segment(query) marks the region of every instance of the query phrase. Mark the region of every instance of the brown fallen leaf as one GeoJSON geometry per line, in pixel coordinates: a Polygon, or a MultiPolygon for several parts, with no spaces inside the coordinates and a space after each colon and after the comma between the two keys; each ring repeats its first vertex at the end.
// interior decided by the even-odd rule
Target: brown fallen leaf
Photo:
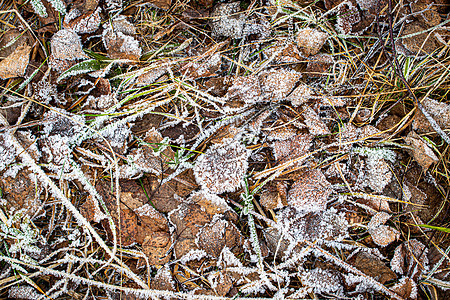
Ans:
{"type": "MultiPolygon", "coordinates": [[[[273,150],[275,158],[278,164],[282,164],[290,160],[296,159],[306,154],[311,146],[312,140],[312,136],[308,134],[304,134],[300,133],[293,137],[288,139],[274,142],[271,146],[273,150]]],[[[299,162],[297,165],[302,164],[299,162]]]]}
{"type": "Polygon", "coordinates": [[[390,219],[391,215],[385,212],[379,212],[374,215],[368,225],[368,230],[371,235],[373,242],[379,246],[384,247],[390,244],[400,237],[400,233],[396,229],[389,226],[382,225],[390,219]]]}
{"type": "Polygon", "coordinates": [[[225,139],[222,143],[213,145],[203,154],[197,159],[194,170],[194,174],[197,182],[201,186],[212,193],[219,194],[226,192],[232,192],[239,188],[244,175],[247,171],[248,165],[247,159],[249,154],[246,148],[240,142],[229,139],[225,139]]]}
{"type": "Polygon", "coordinates": [[[101,22],[101,18],[100,14],[101,10],[99,7],[97,9],[89,11],[89,10],[83,12],[76,8],[72,8],[66,16],[63,25],[65,29],[70,29],[74,31],[78,34],[82,34],[91,33],[95,32],[99,27],[101,22]]]}
{"type": "Polygon", "coordinates": [[[347,262],[354,266],[365,274],[376,279],[376,280],[382,284],[392,280],[396,279],[397,277],[393,271],[388,267],[377,257],[371,254],[364,252],[360,251],[355,255],[350,258],[347,262]]]}
{"type": "Polygon", "coordinates": [[[270,182],[266,184],[264,189],[261,194],[260,198],[260,202],[262,206],[266,209],[274,209],[281,208],[287,205],[287,186],[285,182],[277,181],[276,183],[270,182]]]}
{"type": "Polygon", "coordinates": [[[434,153],[433,151],[422,138],[418,134],[413,131],[411,131],[405,139],[407,145],[411,146],[412,155],[418,164],[426,171],[433,163],[438,163],[439,159],[434,153]]]}
{"type": "Polygon", "coordinates": [[[307,126],[309,130],[309,133],[314,136],[331,134],[331,133],[327,126],[321,119],[319,115],[309,106],[304,105],[304,109],[302,115],[305,119],[304,121],[307,126]]]}
{"type": "Polygon", "coordinates": [[[307,57],[318,53],[328,38],[328,34],[317,29],[308,28],[304,28],[297,33],[296,41],[299,48],[302,53],[307,57]]]}
{"type": "Polygon", "coordinates": [[[327,54],[316,54],[316,55],[308,57],[308,61],[306,70],[309,74],[307,75],[310,77],[318,77],[326,75],[327,72],[334,62],[334,60],[332,56],[327,54]]]}
{"type": "Polygon", "coordinates": [[[429,263],[428,256],[428,249],[419,241],[415,239],[411,239],[406,241],[401,244],[395,249],[394,254],[390,262],[391,268],[395,272],[410,278],[416,281],[426,269],[429,263]]]}
{"type": "Polygon", "coordinates": [[[142,54],[142,50],[139,44],[139,41],[134,38],[134,35],[136,35],[136,30],[133,24],[127,21],[124,16],[117,16],[111,23],[111,24],[104,29],[102,37],[103,43],[107,51],[109,57],[113,59],[121,59],[138,60],[142,54]]]}
{"type": "Polygon", "coordinates": [[[417,299],[418,295],[417,294],[417,286],[415,282],[410,278],[406,277],[402,277],[399,282],[389,289],[398,295],[403,299],[413,299],[413,300],[417,299]]]}
{"type": "Polygon", "coordinates": [[[259,80],[261,85],[261,89],[263,94],[264,100],[269,101],[283,101],[286,96],[292,91],[298,81],[301,77],[301,74],[293,71],[287,71],[283,69],[273,70],[261,72],[259,75],[259,80]]]}
{"type": "Polygon", "coordinates": [[[309,212],[322,211],[326,209],[328,196],[332,193],[331,184],[326,179],[320,169],[314,169],[302,173],[298,180],[293,184],[288,193],[287,200],[290,205],[301,211],[309,212]]]}
{"type": "Polygon", "coordinates": [[[7,57],[0,62],[0,78],[5,79],[24,76],[29,62],[29,57],[32,47],[25,44],[18,47],[7,57]]]}

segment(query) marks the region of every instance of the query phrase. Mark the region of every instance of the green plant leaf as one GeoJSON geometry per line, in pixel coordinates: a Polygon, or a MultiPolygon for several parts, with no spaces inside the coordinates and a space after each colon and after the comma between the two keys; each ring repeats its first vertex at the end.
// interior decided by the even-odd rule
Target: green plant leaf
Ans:
{"type": "Polygon", "coordinates": [[[64,79],[68,77],[86,73],[99,70],[102,68],[102,62],[99,61],[95,59],[93,59],[89,60],[83,61],[73,66],[64,72],[58,77],[57,82],[59,82],[64,79]]]}
{"type": "Polygon", "coordinates": [[[450,228],[434,226],[425,224],[410,224],[413,225],[436,230],[448,233],[450,233],[450,228]]]}

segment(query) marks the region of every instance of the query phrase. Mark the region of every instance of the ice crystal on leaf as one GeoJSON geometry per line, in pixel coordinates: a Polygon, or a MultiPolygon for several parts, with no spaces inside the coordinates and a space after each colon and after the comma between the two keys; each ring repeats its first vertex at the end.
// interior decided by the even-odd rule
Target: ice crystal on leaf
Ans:
{"type": "Polygon", "coordinates": [[[359,148],[354,151],[368,158],[365,161],[366,167],[361,171],[359,181],[363,186],[368,186],[373,190],[378,193],[382,193],[384,189],[390,182],[394,175],[393,174],[389,165],[385,160],[395,161],[396,154],[391,150],[383,148],[359,148]]]}
{"type": "Polygon", "coordinates": [[[321,135],[326,135],[331,133],[326,124],[322,121],[320,117],[310,106],[306,107],[302,115],[304,116],[305,120],[306,121],[304,121],[308,128],[310,133],[314,136],[321,135]]]}
{"type": "Polygon", "coordinates": [[[248,76],[240,76],[234,79],[232,86],[228,90],[227,95],[226,93],[226,98],[230,100],[237,100],[252,104],[257,102],[261,99],[262,93],[260,82],[258,76],[254,75],[250,75],[248,76]]]}
{"type": "Polygon", "coordinates": [[[368,229],[373,241],[378,245],[384,247],[388,245],[394,241],[399,238],[400,234],[397,230],[389,226],[383,225],[385,223],[389,220],[391,216],[387,213],[383,212],[378,212],[375,216],[374,215],[368,225],[368,229]]]}
{"type": "Polygon", "coordinates": [[[404,277],[400,279],[398,283],[391,287],[390,290],[394,292],[404,299],[413,299],[413,300],[417,299],[418,295],[417,286],[413,279],[412,279],[408,277],[404,277]]]}
{"type": "Polygon", "coordinates": [[[338,10],[337,21],[337,22],[336,26],[338,31],[343,34],[348,34],[353,33],[353,25],[356,24],[361,21],[361,18],[358,10],[350,1],[346,1],[341,3],[338,10]]]}
{"type": "Polygon", "coordinates": [[[194,174],[198,183],[205,189],[210,191],[211,193],[220,194],[226,192],[234,192],[240,185],[240,183],[246,173],[248,166],[247,160],[249,153],[245,147],[240,142],[227,139],[220,144],[213,145],[203,154],[197,159],[194,170],[194,174]]]}
{"type": "Polygon", "coordinates": [[[307,212],[322,211],[326,209],[327,199],[332,192],[331,185],[326,179],[320,169],[314,169],[313,170],[304,172],[297,181],[293,184],[288,193],[287,200],[290,205],[298,209],[298,210],[307,212]]]}
{"type": "Polygon", "coordinates": [[[316,293],[332,293],[336,295],[343,295],[343,287],[341,283],[341,280],[336,271],[329,270],[325,270],[321,268],[315,268],[315,269],[304,272],[300,275],[301,280],[303,284],[310,288],[316,293]]]}
{"type": "Polygon", "coordinates": [[[318,53],[328,38],[328,34],[317,29],[308,28],[304,28],[299,31],[296,39],[297,45],[306,57],[307,56],[314,55],[318,53]]]}
{"type": "Polygon", "coordinates": [[[426,171],[433,163],[439,162],[439,158],[436,156],[432,150],[427,144],[424,139],[413,131],[411,131],[405,139],[406,144],[412,147],[412,155],[418,164],[426,171]]]}

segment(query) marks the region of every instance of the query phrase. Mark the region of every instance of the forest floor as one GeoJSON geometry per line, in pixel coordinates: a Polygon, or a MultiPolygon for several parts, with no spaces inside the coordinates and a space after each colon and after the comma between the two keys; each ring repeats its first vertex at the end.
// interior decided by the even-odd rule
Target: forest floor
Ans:
{"type": "Polygon", "coordinates": [[[281,0],[226,2],[207,0],[65,0],[2,1],[0,12],[0,298],[25,299],[450,299],[449,193],[450,71],[450,4],[444,0],[341,0],[299,1],[281,0]]]}

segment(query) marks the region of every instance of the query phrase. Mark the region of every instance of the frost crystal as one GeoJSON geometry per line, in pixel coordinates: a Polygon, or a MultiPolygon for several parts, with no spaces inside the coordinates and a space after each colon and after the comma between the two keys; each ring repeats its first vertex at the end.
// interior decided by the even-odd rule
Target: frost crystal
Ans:
{"type": "Polygon", "coordinates": [[[226,139],[220,144],[216,144],[212,146],[203,154],[197,160],[194,170],[194,174],[198,183],[204,188],[215,194],[220,194],[226,192],[234,192],[240,185],[240,183],[246,172],[248,167],[247,159],[249,155],[248,151],[242,144],[237,141],[233,141],[230,139],[226,139]]]}
{"type": "Polygon", "coordinates": [[[102,8],[98,7],[95,11],[83,16],[80,16],[81,13],[76,9],[72,9],[66,16],[64,23],[64,27],[67,29],[73,29],[76,33],[80,34],[93,33],[99,28],[101,21],[100,13],[102,8]]]}
{"type": "Polygon", "coordinates": [[[313,93],[312,89],[310,89],[307,85],[302,83],[298,87],[294,89],[290,95],[286,98],[291,102],[293,106],[298,106],[309,101],[313,93]]]}
{"type": "Polygon", "coordinates": [[[41,296],[36,290],[36,289],[30,286],[13,286],[9,289],[8,293],[8,297],[12,299],[27,299],[32,300],[37,299],[41,296]]]}

